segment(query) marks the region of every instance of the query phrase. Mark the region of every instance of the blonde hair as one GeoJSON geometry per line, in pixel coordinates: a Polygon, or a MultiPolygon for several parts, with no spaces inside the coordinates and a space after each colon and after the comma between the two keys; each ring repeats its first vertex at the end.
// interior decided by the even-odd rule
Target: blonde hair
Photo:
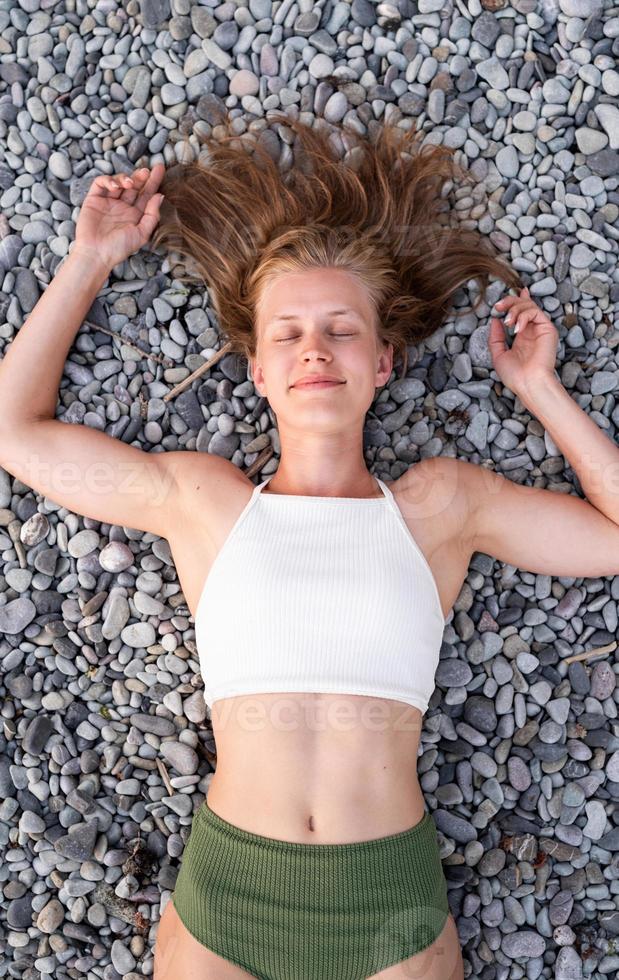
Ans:
{"type": "MultiPolygon", "coordinates": [[[[234,133],[235,122],[224,113],[209,135],[196,134],[206,150],[192,163],[175,165],[166,172],[160,188],[165,197],[160,223],[151,240],[152,248],[174,250],[194,270],[177,274],[182,282],[206,282],[222,334],[235,351],[249,359],[256,356],[255,314],[264,286],[283,273],[304,271],[320,267],[339,267],[358,277],[366,286],[374,308],[379,342],[393,344],[394,357],[401,357],[404,377],[408,363],[407,345],[419,343],[438,329],[453,309],[454,293],[473,279],[485,290],[491,276],[500,278],[510,287],[521,289],[520,276],[477,231],[461,227],[442,193],[443,183],[475,180],[455,161],[450,147],[422,143],[423,134],[393,125],[382,125],[374,138],[364,138],[351,129],[329,126],[319,119],[313,127],[283,113],[270,114],[261,132],[234,133]],[[337,152],[338,145],[345,150],[343,159],[337,152]]],[[[476,308],[484,297],[481,290],[471,308],[476,308]]]]}

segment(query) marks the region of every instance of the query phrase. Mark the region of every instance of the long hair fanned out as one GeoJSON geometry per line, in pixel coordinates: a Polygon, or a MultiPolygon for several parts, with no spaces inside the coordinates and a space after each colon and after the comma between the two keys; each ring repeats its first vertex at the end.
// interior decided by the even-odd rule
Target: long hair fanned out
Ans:
{"type": "Polygon", "coordinates": [[[151,240],[151,247],[175,252],[185,270],[175,273],[181,281],[206,283],[223,334],[233,350],[248,358],[256,356],[255,315],[264,287],[279,274],[333,266],[354,274],[367,288],[373,304],[379,340],[394,345],[394,357],[400,356],[406,374],[408,345],[417,344],[439,329],[453,310],[456,291],[475,279],[481,288],[471,308],[477,308],[492,276],[500,279],[511,288],[522,288],[520,276],[479,232],[462,226],[443,193],[445,188],[474,181],[471,174],[458,165],[450,148],[422,142],[424,134],[392,124],[382,126],[372,139],[318,120],[314,127],[281,112],[269,114],[261,130],[236,134],[235,121],[224,115],[209,135],[196,133],[204,148],[193,162],[174,166],[166,172],[160,190],[165,196],[160,223],[151,240]]]}

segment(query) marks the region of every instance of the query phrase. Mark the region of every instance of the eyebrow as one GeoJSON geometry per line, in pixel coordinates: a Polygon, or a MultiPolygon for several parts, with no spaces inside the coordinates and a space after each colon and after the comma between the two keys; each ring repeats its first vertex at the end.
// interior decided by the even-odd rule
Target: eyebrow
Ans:
{"type": "MultiPolygon", "coordinates": [[[[352,314],[360,319],[362,319],[361,315],[355,310],[351,308],[343,308],[339,309],[327,311],[325,315],[332,316],[352,314]]],[[[288,321],[290,320],[299,319],[299,314],[286,314],[282,315],[278,315],[272,318],[269,322],[273,323],[277,321],[288,321]]]]}

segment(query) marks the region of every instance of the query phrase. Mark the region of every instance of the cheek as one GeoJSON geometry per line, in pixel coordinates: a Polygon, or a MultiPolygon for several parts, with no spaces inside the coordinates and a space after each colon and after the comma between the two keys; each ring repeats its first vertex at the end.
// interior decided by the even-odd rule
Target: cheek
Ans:
{"type": "Polygon", "coordinates": [[[282,347],[278,350],[270,349],[262,363],[263,375],[266,383],[274,386],[281,387],[287,385],[290,377],[295,371],[295,366],[294,356],[282,347]]]}
{"type": "Polygon", "coordinates": [[[373,378],[376,368],[376,362],[375,353],[370,350],[365,349],[354,352],[351,362],[355,371],[361,377],[365,375],[373,378]]]}

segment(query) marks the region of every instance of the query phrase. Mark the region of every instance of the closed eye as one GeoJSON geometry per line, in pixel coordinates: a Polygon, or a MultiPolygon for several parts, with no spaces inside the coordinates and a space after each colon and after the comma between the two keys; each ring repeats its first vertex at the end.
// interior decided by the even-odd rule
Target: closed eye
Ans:
{"type": "MultiPolygon", "coordinates": [[[[338,337],[350,337],[356,335],[353,333],[341,333],[339,334],[334,334],[331,336],[338,337]]],[[[296,339],[298,338],[294,336],[287,338],[282,338],[275,341],[277,343],[287,342],[287,341],[296,339]]]]}

